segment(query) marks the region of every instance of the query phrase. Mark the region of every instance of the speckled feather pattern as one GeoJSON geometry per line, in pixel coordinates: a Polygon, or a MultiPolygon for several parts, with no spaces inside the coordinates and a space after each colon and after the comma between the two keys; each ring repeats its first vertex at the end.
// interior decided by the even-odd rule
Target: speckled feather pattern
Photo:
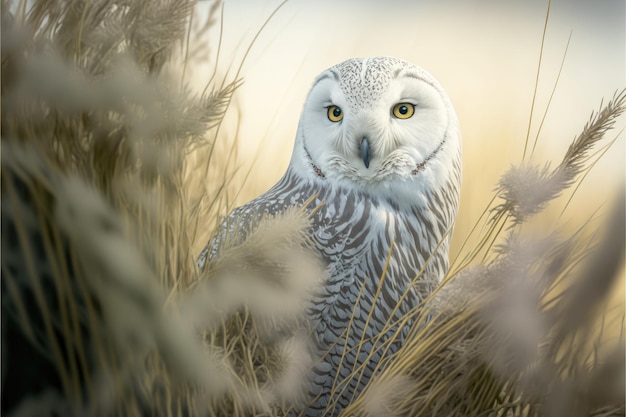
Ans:
{"type": "MultiPolygon", "coordinates": [[[[399,161],[391,160],[390,165],[401,167],[407,175],[399,173],[389,177],[403,186],[419,184],[423,176],[444,172],[431,186],[416,188],[414,203],[398,202],[391,194],[379,195],[369,188],[333,181],[332,172],[322,172],[311,159],[307,151],[301,152],[309,160],[299,164],[292,163],[283,177],[269,191],[233,211],[226,219],[221,231],[201,254],[199,264],[202,268],[207,260],[218,257],[222,244],[231,239],[241,240],[263,216],[280,213],[292,206],[301,206],[312,196],[318,194],[308,209],[313,209],[323,202],[311,220],[311,232],[316,249],[326,265],[325,285],[311,300],[309,315],[320,361],[311,374],[311,406],[305,410],[296,410],[291,414],[308,416],[337,415],[359,393],[375,371],[381,357],[396,352],[408,330],[409,320],[402,329],[385,326],[404,317],[430,293],[447,272],[450,235],[458,207],[461,176],[460,147],[456,125],[449,128],[447,132],[457,134],[454,141],[444,135],[435,146],[431,156],[407,169],[404,155],[398,155],[399,161]],[[389,253],[389,263],[378,297],[377,292],[389,253]],[[423,273],[413,286],[409,285],[423,268],[423,273]],[[392,337],[394,343],[386,343],[392,337]]],[[[352,59],[329,69],[335,77],[351,106],[361,106],[377,99],[400,68],[409,64],[394,58],[352,59]]],[[[299,151],[297,142],[294,154],[299,151]]]]}
{"type": "Polygon", "coordinates": [[[351,94],[346,96],[347,101],[352,105],[356,107],[366,106],[370,104],[378,98],[384,90],[393,76],[393,68],[402,62],[398,59],[382,57],[375,57],[362,60],[352,60],[333,66],[329,70],[336,75],[337,79],[342,90],[351,92],[351,94]]]}

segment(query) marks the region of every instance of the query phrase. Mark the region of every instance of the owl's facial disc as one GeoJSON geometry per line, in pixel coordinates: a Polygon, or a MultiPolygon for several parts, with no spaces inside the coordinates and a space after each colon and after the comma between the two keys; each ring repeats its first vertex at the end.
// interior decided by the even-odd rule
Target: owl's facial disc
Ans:
{"type": "Polygon", "coordinates": [[[435,81],[419,68],[403,62],[385,61],[385,65],[391,62],[391,67],[377,66],[376,62],[365,60],[352,60],[323,72],[315,82],[307,99],[301,121],[301,138],[310,169],[323,175],[364,185],[399,180],[403,181],[425,170],[427,166],[436,162],[436,155],[444,144],[449,122],[447,105],[435,81]]]}

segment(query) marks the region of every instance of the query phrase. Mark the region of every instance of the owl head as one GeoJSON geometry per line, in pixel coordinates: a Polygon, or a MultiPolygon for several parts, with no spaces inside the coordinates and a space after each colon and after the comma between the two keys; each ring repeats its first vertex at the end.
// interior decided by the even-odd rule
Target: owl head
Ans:
{"type": "Polygon", "coordinates": [[[460,166],[460,139],[456,114],[444,90],[434,78],[421,68],[397,58],[384,57],[350,59],[325,70],[315,80],[306,100],[300,121],[291,166],[308,177],[352,187],[357,187],[382,193],[415,192],[417,187],[427,188],[445,183],[455,165],[460,166]]]}

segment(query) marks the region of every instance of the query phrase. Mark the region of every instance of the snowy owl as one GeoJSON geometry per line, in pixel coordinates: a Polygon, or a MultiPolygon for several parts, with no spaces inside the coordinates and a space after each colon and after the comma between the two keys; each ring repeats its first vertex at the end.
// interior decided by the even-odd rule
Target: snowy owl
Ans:
{"type": "Polygon", "coordinates": [[[233,211],[226,219],[221,232],[201,253],[199,265],[202,269],[207,259],[219,256],[220,244],[235,229],[244,235],[261,216],[284,211],[288,207],[305,203],[311,196],[318,195],[311,208],[323,203],[312,219],[311,232],[316,248],[326,267],[323,288],[312,297],[309,313],[314,338],[322,359],[311,372],[311,406],[295,414],[314,415],[336,415],[350,402],[369,380],[382,356],[396,351],[407,331],[406,326],[397,333],[384,326],[404,316],[430,293],[447,272],[450,237],[458,207],[461,178],[461,147],[457,117],[448,97],[438,82],[425,70],[397,58],[376,57],[347,60],[324,71],[316,78],[305,102],[289,167],[283,177],[269,191],[233,211]],[[394,343],[379,349],[394,334],[394,343]]]}

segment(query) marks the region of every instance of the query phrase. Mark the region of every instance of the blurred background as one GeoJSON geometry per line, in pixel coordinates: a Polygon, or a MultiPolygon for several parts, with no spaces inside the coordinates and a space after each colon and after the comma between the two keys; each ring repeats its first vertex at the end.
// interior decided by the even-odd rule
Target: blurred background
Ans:
{"type": "MultiPolygon", "coordinates": [[[[241,168],[234,181],[242,187],[235,199],[238,205],[270,188],[283,173],[288,165],[301,108],[314,77],[326,68],[351,57],[382,55],[396,56],[421,66],[433,74],[448,92],[459,116],[464,148],[464,179],[460,213],[455,232],[455,249],[488,204],[498,178],[510,165],[521,161],[529,123],[548,1],[447,0],[436,2],[397,0],[383,2],[371,0],[352,0],[337,2],[328,0],[248,1],[225,1],[218,69],[228,77],[233,77],[253,41],[239,74],[245,82],[236,94],[224,127],[240,144],[237,162],[241,168]],[[259,34],[259,30],[271,15],[271,19],[259,34]]],[[[551,2],[530,136],[531,147],[555,87],[554,94],[542,127],[533,161],[558,163],[568,145],[581,130],[592,112],[626,85],[626,3],[621,0],[555,0],[551,2]]],[[[539,226],[554,224],[555,216],[560,217],[560,223],[576,227],[607,201],[624,182],[625,142],[623,116],[604,142],[618,138],[583,182],[566,211],[560,215],[570,194],[553,206],[551,216],[537,220],[539,226]]],[[[191,79],[199,86],[205,84],[215,62],[220,26],[218,21],[208,34],[212,54],[206,62],[190,68],[191,79]]],[[[198,2],[198,17],[205,17],[212,2],[198,2]]]]}

